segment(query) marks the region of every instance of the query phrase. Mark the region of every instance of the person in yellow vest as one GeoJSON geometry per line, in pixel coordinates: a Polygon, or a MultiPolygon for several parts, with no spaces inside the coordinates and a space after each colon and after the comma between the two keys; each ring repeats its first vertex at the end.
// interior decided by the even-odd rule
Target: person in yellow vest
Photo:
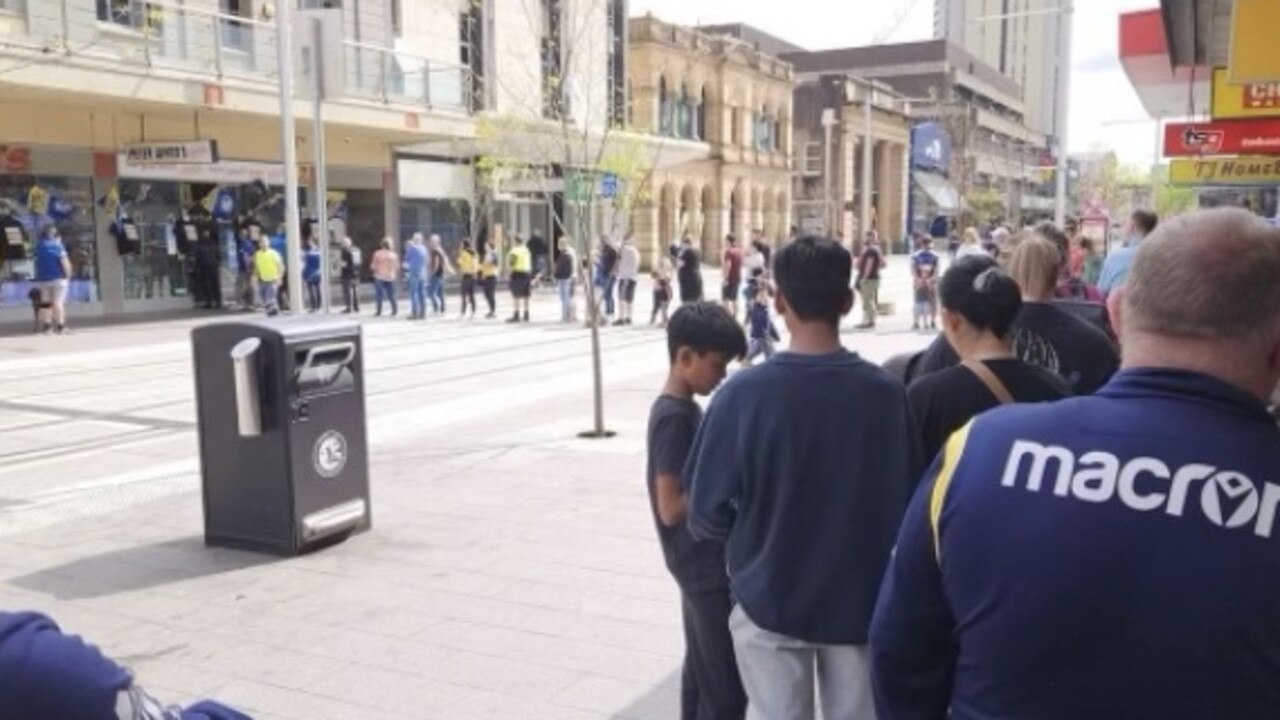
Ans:
{"type": "Polygon", "coordinates": [[[510,323],[529,322],[529,307],[531,291],[532,271],[532,256],[523,239],[517,236],[514,245],[508,255],[508,263],[510,270],[509,283],[514,302],[513,316],[507,321],[510,323]],[[520,313],[523,306],[523,315],[520,313]]]}
{"type": "Polygon", "coordinates": [[[253,257],[254,278],[257,285],[259,301],[269,316],[273,316],[279,313],[278,305],[279,291],[284,275],[284,262],[279,253],[271,247],[269,239],[265,236],[259,239],[259,247],[253,257]]]}
{"type": "Polygon", "coordinates": [[[457,257],[457,266],[461,279],[461,317],[466,317],[470,306],[470,317],[474,318],[476,305],[475,299],[476,277],[478,264],[476,254],[473,249],[472,244],[469,238],[463,238],[457,257]]]}

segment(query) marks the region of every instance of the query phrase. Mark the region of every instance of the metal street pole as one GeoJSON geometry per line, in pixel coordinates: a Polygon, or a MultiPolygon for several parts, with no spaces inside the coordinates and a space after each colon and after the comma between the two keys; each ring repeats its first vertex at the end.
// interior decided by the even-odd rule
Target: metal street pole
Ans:
{"type": "Polygon", "coordinates": [[[836,123],[836,111],[830,107],[823,110],[821,121],[824,132],[823,204],[823,231],[829,237],[834,237],[836,229],[833,221],[832,202],[832,154],[833,130],[836,123]]]}
{"type": "Polygon", "coordinates": [[[861,242],[872,228],[870,220],[873,154],[872,127],[872,89],[870,83],[865,83],[863,87],[864,136],[863,134],[861,193],[861,219],[860,228],[861,234],[859,238],[855,238],[855,243],[861,242]]]}
{"type": "Polygon", "coordinates": [[[1067,0],[1059,16],[1060,29],[1058,41],[1058,68],[1059,76],[1055,123],[1058,147],[1056,187],[1055,224],[1059,227],[1064,227],[1066,218],[1068,167],[1068,131],[1069,117],[1068,106],[1070,95],[1072,26],[1074,8],[1070,0],[1067,0]]]}
{"type": "Polygon", "coordinates": [[[321,255],[321,307],[324,313],[329,313],[331,298],[329,255],[330,246],[328,233],[326,147],[323,114],[324,88],[324,55],[322,22],[318,16],[311,20],[312,41],[313,113],[316,212],[317,216],[317,236],[312,240],[318,243],[321,255]]]}
{"type": "Polygon", "coordinates": [[[293,112],[293,58],[291,37],[292,9],[290,0],[276,4],[276,18],[281,126],[281,145],[283,168],[285,179],[285,224],[286,234],[287,276],[289,288],[289,303],[292,310],[297,313],[303,305],[301,237],[298,201],[298,180],[295,131],[293,112]]]}

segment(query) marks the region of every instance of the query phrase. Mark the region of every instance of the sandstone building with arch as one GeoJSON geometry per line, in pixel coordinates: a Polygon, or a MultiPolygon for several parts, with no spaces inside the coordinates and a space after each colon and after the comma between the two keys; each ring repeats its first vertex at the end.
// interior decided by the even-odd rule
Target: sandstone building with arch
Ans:
{"type": "Polygon", "coordinates": [[[633,213],[634,238],[647,263],[653,263],[670,244],[690,235],[708,264],[718,264],[725,236],[731,234],[746,242],[759,230],[772,245],[786,240],[791,226],[793,74],[790,64],[755,50],[750,44],[728,36],[711,34],[664,22],[650,15],[629,20],[629,122],[637,131],[680,140],[707,143],[708,158],[655,170],[646,195],[633,213]]]}

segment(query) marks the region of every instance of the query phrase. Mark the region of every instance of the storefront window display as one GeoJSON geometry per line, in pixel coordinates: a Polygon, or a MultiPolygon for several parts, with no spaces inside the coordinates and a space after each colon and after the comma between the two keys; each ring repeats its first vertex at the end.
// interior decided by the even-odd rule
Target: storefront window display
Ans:
{"type": "Polygon", "coordinates": [[[61,177],[21,174],[0,174],[0,224],[4,225],[3,251],[0,269],[0,308],[30,305],[34,267],[31,259],[35,241],[46,226],[56,226],[64,242],[72,267],[67,303],[92,303],[100,300],[97,278],[97,246],[95,240],[95,208],[92,182],[89,178],[61,177]]]}
{"type": "Polygon", "coordinates": [[[191,205],[190,186],[178,183],[123,180],[119,182],[119,223],[126,219],[131,221],[136,229],[139,242],[137,252],[122,256],[125,300],[137,300],[187,296],[190,290],[187,260],[179,251],[176,224],[183,209],[191,205]]]}

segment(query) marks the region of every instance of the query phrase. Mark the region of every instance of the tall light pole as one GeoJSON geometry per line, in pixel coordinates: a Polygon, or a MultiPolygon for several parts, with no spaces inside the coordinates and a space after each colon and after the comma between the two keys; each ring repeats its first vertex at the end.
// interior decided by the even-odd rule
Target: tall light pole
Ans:
{"type": "Polygon", "coordinates": [[[872,86],[867,80],[861,85],[862,93],[863,119],[864,123],[862,145],[862,163],[860,203],[860,237],[855,239],[855,243],[865,239],[867,233],[872,229],[870,220],[871,204],[872,168],[873,164],[872,155],[873,148],[872,129],[872,86]]]}
{"type": "Polygon", "coordinates": [[[823,223],[824,231],[828,237],[833,237],[836,229],[833,221],[832,202],[832,191],[833,179],[832,175],[833,135],[834,128],[838,124],[837,111],[832,108],[825,108],[822,113],[821,122],[824,133],[823,205],[823,223]]]}
{"type": "Polygon", "coordinates": [[[292,3],[296,0],[279,0],[276,4],[276,22],[277,38],[282,161],[285,180],[285,218],[288,290],[290,307],[294,313],[303,311],[301,234],[298,201],[298,182],[295,129],[293,111],[293,50],[291,36],[293,10],[292,3]]]}
{"type": "Polygon", "coordinates": [[[1058,227],[1064,227],[1066,216],[1068,169],[1068,135],[1069,115],[1068,108],[1070,95],[1072,23],[1074,10],[1071,0],[1065,0],[1059,16],[1058,61],[1058,76],[1055,121],[1057,152],[1055,223],[1058,227]]]}
{"type": "Polygon", "coordinates": [[[1054,14],[1058,15],[1059,28],[1057,62],[1058,79],[1055,106],[1055,132],[1057,163],[1056,178],[1055,221],[1060,227],[1064,224],[1066,215],[1068,162],[1067,155],[1071,69],[1072,20],[1074,11],[1073,0],[1060,0],[1060,7],[1010,13],[974,18],[970,22],[984,22],[1054,14]]]}

